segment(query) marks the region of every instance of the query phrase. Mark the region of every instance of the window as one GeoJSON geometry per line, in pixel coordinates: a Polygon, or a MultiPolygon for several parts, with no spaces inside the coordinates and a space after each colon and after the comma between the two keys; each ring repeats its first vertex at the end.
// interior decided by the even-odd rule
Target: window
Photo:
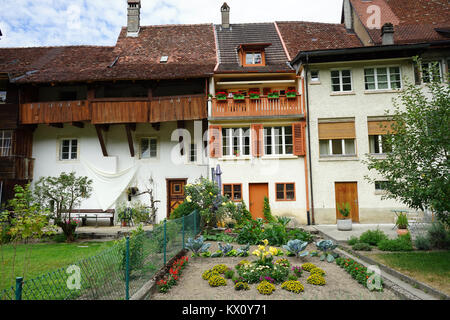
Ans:
{"type": "Polygon", "coordinates": [[[262,57],[262,53],[260,52],[246,52],[245,55],[245,64],[248,65],[261,65],[263,64],[262,57]]]}
{"type": "Polygon", "coordinates": [[[223,187],[223,192],[224,196],[228,197],[230,200],[235,201],[242,201],[242,185],[240,184],[224,184],[223,187]]]}
{"type": "Polygon", "coordinates": [[[421,76],[422,74],[422,81],[423,83],[427,83],[431,82],[431,78],[432,79],[436,81],[442,81],[442,75],[441,64],[438,60],[433,62],[423,62],[421,66],[422,71],[421,76]]]}
{"type": "Polygon", "coordinates": [[[223,156],[250,156],[250,128],[223,128],[222,130],[223,156]]]}
{"type": "Polygon", "coordinates": [[[194,163],[197,162],[197,144],[190,144],[190,150],[189,157],[189,161],[194,163]]]}
{"type": "Polygon", "coordinates": [[[372,68],[364,70],[365,76],[365,90],[376,90],[401,89],[401,80],[400,67],[385,67],[383,68],[372,68]]]}
{"type": "Polygon", "coordinates": [[[276,200],[279,201],[295,201],[295,183],[276,183],[276,200]]]}
{"type": "Polygon", "coordinates": [[[7,89],[7,80],[5,79],[1,79],[0,77],[0,103],[6,103],[7,89]]]}
{"type": "Polygon", "coordinates": [[[157,156],[157,139],[155,138],[141,138],[140,141],[140,158],[143,159],[147,159],[156,158],[157,156]]]}
{"type": "Polygon", "coordinates": [[[283,127],[264,127],[264,137],[265,155],[286,155],[293,154],[293,143],[292,126],[287,126],[283,127]]]}
{"type": "Polygon", "coordinates": [[[320,82],[319,71],[317,70],[312,70],[311,73],[311,82],[315,83],[320,82]]]}
{"type": "Polygon", "coordinates": [[[375,181],[375,190],[378,191],[382,191],[386,190],[386,186],[388,182],[389,181],[375,181]]]}
{"type": "Polygon", "coordinates": [[[352,91],[352,83],[351,70],[332,70],[331,73],[332,91],[335,92],[347,92],[352,91]]]}
{"type": "Polygon", "coordinates": [[[333,156],[352,155],[356,155],[355,139],[323,139],[319,140],[319,144],[320,156],[333,156]]]}
{"type": "Polygon", "coordinates": [[[12,137],[12,133],[11,131],[1,130],[0,133],[0,156],[2,157],[6,157],[11,155],[12,137]]]}
{"type": "Polygon", "coordinates": [[[369,145],[370,153],[373,154],[382,154],[386,153],[391,152],[391,148],[387,145],[385,135],[370,135],[369,138],[369,145]]]}
{"type": "Polygon", "coordinates": [[[78,140],[76,139],[63,139],[62,141],[61,139],[60,154],[60,160],[77,160],[78,156],[78,140]]]}
{"type": "Polygon", "coordinates": [[[162,56],[160,59],[160,63],[167,63],[168,61],[168,56],[162,56]]]}

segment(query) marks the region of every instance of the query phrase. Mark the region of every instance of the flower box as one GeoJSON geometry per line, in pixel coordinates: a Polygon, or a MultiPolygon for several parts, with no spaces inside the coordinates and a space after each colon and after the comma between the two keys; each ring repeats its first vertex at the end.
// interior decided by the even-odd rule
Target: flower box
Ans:
{"type": "Polygon", "coordinates": [[[216,95],[216,99],[219,100],[227,100],[227,94],[224,92],[217,92],[216,95]]]}
{"type": "Polygon", "coordinates": [[[278,99],[279,97],[279,92],[272,92],[268,94],[268,98],[271,99],[278,99]]]}
{"type": "Polygon", "coordinates": [[[296,98],[297,94],[295,90],[290,90],[286,92],[286,97],[289,98],[296,98]]]}
{"type": "Polygon", "coordinates": [[[234,96],[233,94],[233,99],[238,101],[242,101],[245,100],[245,96],[241,94],[235,94],[234,96]]]}
{"type": "Polygon", "coordinates": [[[260,93],[258,92],[250,92],[249,95],[250,99],[255,100],[261,99],[260,98],[260,93]]]}

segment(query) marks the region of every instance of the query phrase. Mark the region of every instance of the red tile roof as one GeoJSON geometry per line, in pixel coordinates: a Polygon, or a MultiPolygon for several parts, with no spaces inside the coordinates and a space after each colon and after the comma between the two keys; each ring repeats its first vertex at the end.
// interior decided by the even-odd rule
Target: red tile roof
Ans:
{"type": "Polygon", "coordinates": [[[276,22],[290,56],[292,59],[301,51],[307,51],[333,49],[344,48],[349,48],[363,46],[357,35],[346,30],[343,24],[335,24],[311,22],[276,22]]]}
{"type": "Polygon", "coordinates": [[[381,19],[380,27],[387,22],[394,24],[394,39],[395,43],[400,44],[447,40],[449,39],[435,31],[436,28],[446,28],[450,27],[450,1],[446,0],[374,0],[370,1],[350,0],[352,5],[361,21],[366,27],[375,44],[381,44],[381,32],[380,28],[373,28],[370,24],[370,17],[372,13],[367,13],[368,7],[374,5],[380,7],[381,19]]]}

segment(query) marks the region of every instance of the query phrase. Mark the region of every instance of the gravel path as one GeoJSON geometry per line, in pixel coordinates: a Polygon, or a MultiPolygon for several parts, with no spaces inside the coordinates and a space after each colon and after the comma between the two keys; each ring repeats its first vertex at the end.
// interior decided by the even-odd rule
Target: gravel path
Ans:
{"type": "MultiPolygon", "coordinates": [[[[238,257],[210,258],[191,258],[189,264],[184,270],[180,281],[178,285],[171,288],[167,294],[157,293],[150,298],[153,300],[398,300],[399,298],[392,292],[385,288],[383,292],[371,292],[353,279],[349,274],[334,263],[323,262],[317,257],[308,257],[301,260],[291,256],[287,258],[293,266],[299,266],[303,263],[310,262],[323,269],[327,274],[325,278],[328,283],[324,286],[317,286],[311,285],[306,282],[309,273],[305,272],[298,280],[303,284],[305,289],[303,293],[297,294],[281,289],[281,284],[276,285],[276,289],[271,296],[262,295],[256,290],[257,284],[250,284],[250,290],[244,291],[238,291],[234,290],[234,285],[231,279],[227,280],[227,286],[214,288],[209,286],[208,282],[202,279],[202,274],[205,270],[209,269],[218,264],[224,264],[233,269],[240,261],[245,259],[251,261],[255,260],[256,256],[250,256],[246,258],[238,257]]],[[[209,252],[214,252],[217,248],[217,243],[213,242],[209,252]]],[[[316,249],[314,244],[310,244],[307,250],[314,250],[316,249]]],[[[257,247],[252,245],[250,253],[257,247]]],[[[234,244],[234,248],[238,248],[239,244],[234,244]]],[[[283,256],[275,259],[286,258],[287,257],[283,256]]]]}

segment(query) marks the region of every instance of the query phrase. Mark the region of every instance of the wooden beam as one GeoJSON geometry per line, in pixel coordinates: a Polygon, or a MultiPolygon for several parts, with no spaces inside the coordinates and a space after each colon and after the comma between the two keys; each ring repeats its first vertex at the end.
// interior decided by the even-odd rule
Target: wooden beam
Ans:
{"type": "Polygon", "coordinates": [[[63,128],[64,126],[64,124],[62,123],[50,123],[49,126],[57,128],[63,128]]]}
{"type": "Polygon", "coordinates": [[[129,124],[125,125],[125,126],[127,137],[130,152],[130,156],[133,157],[135,157],[135,153],[133,140],[131,131],[132,131],[131,125],[129,124]]]}
{"type": "Polygon", "coordinates": [[[104,157],[108,157],[108,155],[105,142],[104,139],[102,130],[102,126],[100,125],[95,125],[96,130],[99,141],[102,151],[104,157]]]}
{"type": "Polygon", "coordinates": [[[78,128],[84,128],[84,123],[82,122],[73,122],[72,125],[78,128]]]}

